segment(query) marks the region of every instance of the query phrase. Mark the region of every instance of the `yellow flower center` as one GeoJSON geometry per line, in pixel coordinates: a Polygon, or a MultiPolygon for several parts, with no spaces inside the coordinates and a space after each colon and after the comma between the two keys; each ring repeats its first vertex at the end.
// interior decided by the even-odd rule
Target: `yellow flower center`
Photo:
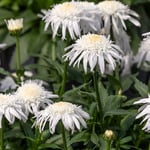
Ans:
{"type": "Polygon", "coordinates": [[[101,40],[100,35],[92,34],[94,35],[91,35],[88,37],[89,39],[92,43],[96,43],[100,41],[101,40]]]}
{"type": "Polygon", "coordinates": [[[62,114],[66,112],[70,113],[73,112],[73,105],[71,103],[67,102],[56,102],[58,103],[54,103],[52,106],[52,108],[53,108],[55,113],[59,113],[62,114]]]}
{"type": "Polygon", "coordinates": [[[65,12],[69,11],[73,9],[73,5],[69,3],[64,3],[61,8],[63,12],[65,12]]]}
{"type": "Polygon", "coordinates": [[[40,96],[42,90],[40,86],[38,86],[35,84],[28,84],[26,85],[22,85],[24,86],[20,87],[19,92],[18,91],[19,96],[24,97],[22,98],[27,99],[33,101],[38,97],[40,96]]]}
{"type": "Polygon", "coordinates": [[[69,2],[65,2],[65,3],[57,5],[56,6],[53,11],[54,11],[54,14],[58,14],[56,15],[62,18],[67,18],[71,17],[75,15],[75,17],[77,13],[78,15],[78,10],[74,5],[73,3],[69,2]]]}

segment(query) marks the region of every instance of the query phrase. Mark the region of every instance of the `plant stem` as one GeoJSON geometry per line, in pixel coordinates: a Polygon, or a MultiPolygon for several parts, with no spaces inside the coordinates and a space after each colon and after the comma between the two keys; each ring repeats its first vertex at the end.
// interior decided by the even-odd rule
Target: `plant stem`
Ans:
{"type": "MultiPolygon", "coordinates": [[[[95,71],[93,74],[94,86],[96,93],[96,98],[98,105],[98,109],[100,110],[98,110],[101,116],[100,119],[101,122],[100,122],[102,126],[103,126],[103,112],[102,105],[99,92],[98,81],[97,73],[95,71]]],[[[102,128],[103,128],[103,127],[102,127],[102,128]]]]}
{"type": "Polygon", "coordinates": [[[88,75],[84,73],[84,79],[85,89],[88,93],[89,89],[89,88],[88,83],[89,85],[88,80],[88,75]]]}
{"type": "Polygon", "coordinates": [[[64,126],[61,120],[61,123],[62,135],[63,140],[64,150],[67,150],[67,142],[65,130],[64,126]]]}
{"type": "Polygon", "coordinates": [[[107,140],[107,150],[111,150],[111,140],[107,140]]]}
{"type": "Polygon", "coordinates": [[[38,150],[38,147],[41,140],[41,135],[38,128],[35,128],[35,142],[31,143],[33,144],[32,147],[33,147],[32,150],[38,150]]]}
{"type": "Polygon", "coordinates": [[[21,64],[20,51],[19,37],[19,36],[16,35],[16,46],[17,60],[17,67],[18,75],[17,73],[18,77],[18,82],[21,82],[21,76],[20,72],[21,68],[21,64]]]}
{"type": "Polygon", "coordinates": [[[52,45],[51,50],[52,60],[55,61],[56,59],[56,50],[55,43],[56,45],[55,38],[53,38],[52,41],[52,45]]]}
{"type": "Polygon", "coordinates": [[[64,94],[66,85],[67,74],[67,70],[68,62],[64,62],[64,70],[62,78],[61,88],[59,92],[60,99],[62,98],[60,97],[64,94]]]}
{"type": "Polygon", "coordinates": [[[4,136],[3,132],[4,128],[3,130],[4,124],[4,119],[3,117],[1,123],[2,125],[0,129],[0,150],[4,150],[4,140],[3,142],[4,136]]]}

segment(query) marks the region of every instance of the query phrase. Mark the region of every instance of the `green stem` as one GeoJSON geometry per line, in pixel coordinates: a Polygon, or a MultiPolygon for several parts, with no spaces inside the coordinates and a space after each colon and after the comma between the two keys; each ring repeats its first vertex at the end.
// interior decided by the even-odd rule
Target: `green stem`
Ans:
{"type": "Polygon", "coordinates": [[[111,150],[111,141],[109,140],[107,140],[107,150],[111,150]]]}
{"type": "Polygon", "coordinates": [[[3,132],[4,128],[3,130],[4,124],[4,118],[2,118],[1,122],[0,135],[0,150],[4,150],[4,136],[3,132]]]}
{"type": "Polygon", "coordinates": [[[142,139],[143,139],[143,134],[145,133],[141,130],[140,130],[137,142],[136,143],[136,147],[139,147],[140,144],[142,139]]]}
{"type": "Polygon", "coordinates": [[[64,62],[64,70],[62,78],[61,88],[59,92],[59,93],[60,99],[63,94],[64,94],[66,85],[67,74],[67,70],[68,62],[64,62]]]}
{"type": "Polygon", "coordinates": [[[88,80],[88,75],[84,73],[84,79],[85,89],[88,93],[89,89],[89,88],[88,83],[89,85],[88,80]]]}
{"type": "Polygon", "coordinates": [[[38,147],[40,143],[41,139],[41,133],[40,133],[38,128],[35,128],[35,142],[33,142],[33,150],[38,150],[38,147]]]}
{"type": "Polygon", "coordinates": [[[52,39],[52,45],[51,50],[52,60],[55,61],[56,59],[56,50],[55,43],[56,45],[55,40],[56,39],[52,39]]]}
{"type": "Polygon", "coordinates": [[[64,150],[67,150],[67,142],[65,130],[64,126],[61,120],[61,126],[62,132],[62,136],[64,148],[64,150]]]}
{"type": "Polygon", "coordinates": [[[101,122],[100,122],[103,129],[103,112],[102,105],[99,92],[98,81],[97,73],[95,71],[93,74],[94,86],[96,93],[96,98],[98,105],[98,109],[100,110],[98,110],[101,116],[100,119],[101,122]]]}
{"type": "Polygon", "coordinates": [[[20,51],[19,37],[20,36],[16,36],[16,46],[17,60],[17,68],[18,74],[17,72],[18,78],[18,82],[21,82],[21,76],[20,72],[21,68],[21,64],[20,51]]]}

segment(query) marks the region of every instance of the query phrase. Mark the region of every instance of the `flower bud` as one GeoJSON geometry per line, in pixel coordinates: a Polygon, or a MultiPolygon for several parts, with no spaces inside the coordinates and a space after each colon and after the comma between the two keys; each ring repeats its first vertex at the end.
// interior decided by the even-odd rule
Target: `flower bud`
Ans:
{"type": "Polygon", "coordinates": [[[112,140],[114,137],[114,132],[111,130],[106,130],[104,134],[104,138],[107,140],[112,140]]]}
{"type": "Polygon", "coordinates": [[[18,35],[21,31],[23,28],[23,18],[19,18],[21,19],[15,19],[5,20],[7,27],[10,33],[10,34],[14,35],[18,35]]]}

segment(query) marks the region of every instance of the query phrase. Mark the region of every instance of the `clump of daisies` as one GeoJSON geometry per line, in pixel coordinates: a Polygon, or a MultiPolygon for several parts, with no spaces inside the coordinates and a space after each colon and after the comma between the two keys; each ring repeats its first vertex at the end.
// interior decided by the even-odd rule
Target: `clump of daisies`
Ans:
{"type": "Polygon", "coordinates": [[[23,120],[25,122],[27,119],[26,113],[25,115],[24,112],[23,112],[20,104],[16,102],[16,96],[14,95],[8,94],[4,94],[0,93],[0,128],[2,128],[2,120],[4,116],[8,121],[11,124],[13,124],[15,120],[15,118],[20,119],[18,120],[23,120]]]}
{"type": "Polygon", "coordinates": [[[139,50],[138,48],[138,52],[135,57],[135,63],[137,63],[137,67],[139,68],[141,67],[145,67],[143,68],[149,70],[150,68],[150,47],[149,49],[150,41],[150,32],[143,34],[144,38],[140,45],[139,50]]]}
{"type": "Polygon", "coordinates": [[[80,63],[83,62],[83,67],[86,74],[88,70],[88,65],[90,68],[91,73],[96,67],[99,68],[100,72],[103,74],[107,72],[109,67],[109,70],[115,70],[116,64],[119,63],[122,58],[122,54],[123,54],[122,50],[109,39],[110,38],[103,35],[93,34],[86,34],[88,35],[84,35],[75,42],[75,43],[65,49],[69,51],[63,56],[65,60],[65,61],[69,61],[69,65],[78,66],[78,68],[80,63]]]}
{"type": "Polygon", "coordinates": [[[40,108],[44,108],[45,106],[50,104],[51,102],[52,104],[52,98],[58,98],[58,96],[54,94],[50,91],[47,91],[43,86],[41,81],[31,80],[27,80],[26,82],[22,82],[21,86],[19,86],[15,93],[15,94],[17,98],[17,102],[21,104],[23,109],[27,115],[30,113],[34,114],[38,112],[40,108]]]}
{"type": "Polygon", "coordinates": [[[142,117],[143,119],[141,123],[142,123],[146,122],[143,128],[141,128],[147,132],[150,132],[150,95],[148,95],[148,98],[144,98],[139,100],[133,103],[136,104],[140,104],[144,105],[140,107],[138,111],[140,113],[136,116],[136,120],[137,119],[142,117]]]}
{"type": "Polygon", "coordinates": [[[80,124],[85,128],[87,127],[86,123],[84,119],[89,119],[89,114],[82,110],[81,106],[78,106],[74,104],[67,102],[57,102],[52,104],[51,104],[43,110],[38,112],[35,116],[36,119],[34,125],[39,127],[40,132],[42,132],[43,131],[45,126],[48,121],[49,125],[49,130],[52,135],[55,131],[55,129],[59,121],[63,121],[62,122],[64,126],[67,130],[71,130],[72,132],[72,134],[75,130],[76,127],[79,131],[81,129],[80,124]]]}
{"type": "Polygon", "coordinates": [[[127,28],[125,22],[127,20],[134,24],[134,25],[139,27],[140,25],[139,21],[136,19],[140,17],[139,16],[136,12],[132,10],[126,5],[118,1],[114,0],[104,0],[106,1],[99,2],[97,6],[99,7],[99,10],[103,19],[104,25],[103,24],[105,34],[108,35],[112,32],[111,31],[112,29],[113,37],[118,45],[125,51],[130,51],[130,39],[129,37],[125,31],[127,28]]]}
{"type": "Polygon", "coordinates": [[[82,32],[84,33],[93,32],[98,32],[100,29],[101,22],[100,18],[100,14],[98,10],[98,8],[94,3],[86,2],[77,2],[74,1],[70,2],[65,2],[61,4],[56,4],[52,9],[46,10],[42,10],[43,15],[42,16],[40,15],[45,23],[45,30],[47,30],[50,25],[53,33],[53,37],[54,37],[58,34],[59,28],[61,31],[62,35],[62,39],[65,39],[67,35],[67,30],[69,34],[71,38],[71,39],[75,39],[76,37],[80,37],[82,32]]]}

